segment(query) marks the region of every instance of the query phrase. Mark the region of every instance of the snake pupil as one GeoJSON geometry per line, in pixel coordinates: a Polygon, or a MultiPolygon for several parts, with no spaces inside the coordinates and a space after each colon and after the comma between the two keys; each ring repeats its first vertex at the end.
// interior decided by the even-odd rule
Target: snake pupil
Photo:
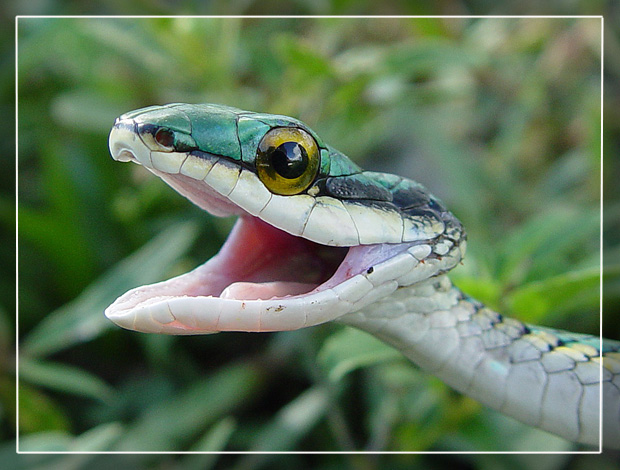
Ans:
{"type": "Polygon", "coordinates": [[[263,136],[257,148],[255,163],[257,175],[266,188],[273,194],[284,195],[296,195],[307,189],[314,180],[320,167],[320,150],[314,138],[306,131],[297,127],[274,127],[263,136]]]}
{"type": "Polygon", "coordinates": [[[289,179],[294,179],[300,177],[304,172],[308,165],[308,156],[305,148],[296,142],[284,142],[272,151],[271,156],[271,163],[275,171],[284,178],[289,179]]]}

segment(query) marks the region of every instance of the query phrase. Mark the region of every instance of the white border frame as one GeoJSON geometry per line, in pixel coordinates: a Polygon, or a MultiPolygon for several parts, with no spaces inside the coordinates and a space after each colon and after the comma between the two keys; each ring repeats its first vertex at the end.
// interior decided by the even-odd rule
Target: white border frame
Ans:
{"type": "MultiPolygon", "coordinates": [[[[20,19],[144,19],[171,18],[207,18],[216,19],[239,18],[272,19],[322,19],[326,18],[343,19],[412,19],[431,18],[454,19],[532,19],[539,18],[552,19],[557,18],[570,19],[601,19],[601,41],[600,58],[601,62],[600,137],[600,232],[599,249],[600,253],[599,284],[599,347],[602,352],[603,340],[603,177],[603,147],[604,125],[603,119],[604,87],[604,17],[600,15],[428,15],[347,15],[342,16],[320,15],[301,16],[297,15],[184,15],[42,15],[16,15],[15,20],[15,199],[16,203],[15,256],[16,289],[15,293],[16,315],[16,345],[15,349],[16,391],[16,454],[58,454],[62,455],[81,454],[145,454],[149,455],[168,454],[212,454],[231,455],[264,454],[272,455],[285,454],[367,454],[371,455],[410,454],[581,454],[602,454],[603,427],[603,395],[602,386],[599,387],[599,450],[585,451],[405,451],[231,451],[200,452],[196,451],[20,451],[19,446],[19,317],[19,216],[18,208],[19,192],[18,182],[19,130],[19,91],[18,87],[19,67],[19,36],[18,31],[20,19]]],[[[601,385],[603,376],[603,364],[601,360],[599,370],[601,385]]]]}

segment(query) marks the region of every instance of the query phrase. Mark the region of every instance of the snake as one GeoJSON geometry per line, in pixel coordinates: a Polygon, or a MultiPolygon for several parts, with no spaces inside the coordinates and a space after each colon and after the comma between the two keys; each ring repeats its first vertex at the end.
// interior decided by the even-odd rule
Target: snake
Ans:
{"type": "Polygon", "coordinates": [[[128,290],[105,310],[106,317],[122,328],[141,332],[177,335],[209,334],[226,331],[262,332],[289,331],[333,321],[365,331],[397,349],[425,372],[433,374],[458,392],[519,421],[583,445],[620,448],[620,342],[521,322],[493,311],[452,284],[447,273],[462,262],[468,238],[461,222],[421,184],[397,175],[364,170],[345,155],[326,143],[307,124],[288,116],[247,111],[224,105],[175,103],[138,109],[117,117],[109,136],[109,150],[114,160],[140,164],[200,208],[215,216],[239,217],[217,255],[193,270],[165,281],[128,290]]]}

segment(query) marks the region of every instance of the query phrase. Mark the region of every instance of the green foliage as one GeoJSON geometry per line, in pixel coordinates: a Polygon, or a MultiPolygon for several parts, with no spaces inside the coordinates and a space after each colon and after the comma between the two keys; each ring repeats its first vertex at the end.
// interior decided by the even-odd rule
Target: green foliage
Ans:
{"type": "Polygon", "coordinates": [[[98,336],[111,327],[110,323],[100,314],[109,304],[109,299],[118,297],[130,288],[162,280],[169,271],[171,266],[187,251],[197,235],[197,228],[190,222],[179,221],[174,225],[164,230],[155,238],[102,275],[71,302],[50,313],[36,325],[22,343],[22,352],[29,356],[44,356],[89,340],[98,336]]]}
{"type": "Polygon", "coordinates": [[[325,370],[329,380],[336,382],[342,380],[345,375],[357,369],[401,358],[401,354],[372,336],[359,330],[347,328],[330,336],[323,344],[318,357],[318,361],[325,370]]]}
{"type": "MultiPolygon", "coordinates": [[[[403,360],[397,353],[365,334],[334,325],[278,334],[229,334],[176,338],[144,335],[117,329],[103,317],[103,309],[126,290],[189,270],[216,253],[232,222],[210,218],[138,166],[112,162],[107,152],[107,135],[116,115],[143,106],[174,101],[223,103],[246,109],[291,115],[306,121],[325,140],[365,167],[409,176],[428,186],[462,220],[469,232],[469,255],[454,277],[464,290],[510,315],[552,326],[597,333],[598,300],[600,145],[600,19],[312,19],[162,18],[146,19],[19,19],[19,302],[21,450],[198,450],[567,450],[570,444],[505,418],[457,394],[403,360]]],[[[307,468],[301,456],[118,455],[107,460],[120,468],[307,468]]],[[[314,468],[427,468],[426,459],[403,456],[366,461],[316,455],[314,468]]],[[[24,456],[24,468],[82,468],[105,465],[102,455],[24,456]]],[[[620,304],[618,232],[612,223],[606,283],[606,307],[620,304]]],[[[517,456],[454,456],[455,466],[518,468],[526,461],[517,456]]],[[[3,418],[7,423],[15,403],[10,380],[0,382],[3,418]]],[[[611,319],[604,324],[609,336],[619,336],[619,323],[611,319]]],[[[333,3],[336,10],[349,12],[352,6],[348,1],[333,3]]],[[[9,459],[15,446],[0,448],[0,460],[9,459]]],[[[564,468],[565,459],[548,461],[549,470],[564,468]]],[[[10,211],[1,210],[3,224],[13,226],[10,211]]],[[[10,340],[2,337],[3,356],[10,357],[10,340]]],[[[12,438],[9,424],[3,426],[4,438],[12,438]]]]}
{"type": "Polygon", "coordinates": [[[129,426],[115,450],[126,451],[177,451],[181,445],[193,436],[195,432],[205,428],[251,399],[260,384],[260,376],[251,364],[230,364],[220,368],[215,374],[207,376],[190,384],[187,388],[176,393],[168,399],[146,408],[129,426]],[[205,400],[212,402],[214,406],[204,406],[205,400]]]}
{"type": "Polygon", "coordinates": [[[84,397],[104,401],[109,401],[114,392],[104,381],[84,370],[73,367],[66,364],[56,364],[39,361],[25,357],[19,364],[20,379],[49,389],[84,397]]]}

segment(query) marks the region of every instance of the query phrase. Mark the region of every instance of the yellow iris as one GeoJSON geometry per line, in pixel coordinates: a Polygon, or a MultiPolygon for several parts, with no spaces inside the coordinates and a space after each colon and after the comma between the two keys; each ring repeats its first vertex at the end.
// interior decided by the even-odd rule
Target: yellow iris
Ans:
{"type": "Polygon", "coordinates": [[[282,127],[272,129],[264,136],[259,145],[256,158],[256,167],[258,176],[264,185],[273,193],[281,195],[292,195],[297,194],[307,189],[314,180],[320,166],[320,154],[318,146],[312,136],[302,129],[294,127],[282,127]]]}

